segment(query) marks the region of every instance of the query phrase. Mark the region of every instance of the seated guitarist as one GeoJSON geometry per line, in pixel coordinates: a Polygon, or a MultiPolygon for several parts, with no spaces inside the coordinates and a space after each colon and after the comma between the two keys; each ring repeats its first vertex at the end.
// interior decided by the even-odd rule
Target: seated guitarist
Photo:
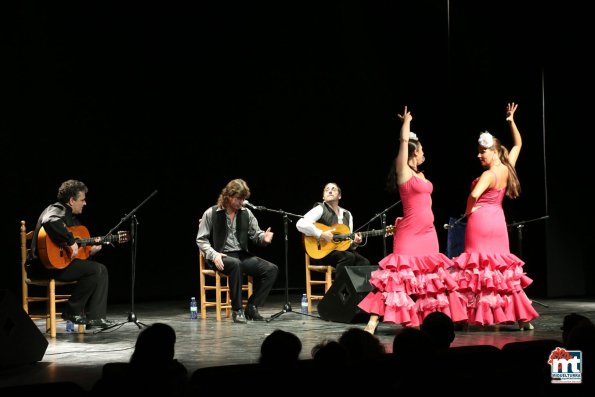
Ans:
{"type": "MultiPolygon", "coordinates": [[[[353,217],[349,211],[339,206],[339,201],[341,198],[341,188],[335,183],[327,183],[323,190],[323,202],[317,204],[299,220],[296,224],[297,229],[306,236],[313,236],[320,240],[327,242],[333,242],[333,228],[323,230],[316,226],[315,222],[330,227],[337,224],[343,224],[348,226],[350,231],[353,230],[353,217]]],[[[328,255],[321,259],[312,259],[313,262],[319,261],[324,264],[333,266],[336,270],[337,278],[344,266],[370,266],[370,261],[355,251],[357,247],[362,241],[362,235],[359,233],[355,233],[349,249],[345,250],[335,250],[328,253],[328,255]]]]}
{"type": "MultiPolygon", "coordinates": [[[[115,323],[106,319],[108,287],[108,272],[106,266],[94,260],[75,258],[83,248],[78,245],[74,235],[68,228],[82,225],[76,216],[82,213],[83,208],[86,204],[86,195],[88,188],[84,183],[76,180],[69,180],[62,183],[57,194],[58,202],[50,205],[43,211],[38,220],[31,245],[31,253],[30,270],[32,274],[45,275],[52,274],[58,281],[78,281],[73,287],[72,293],[62,314],[62,318],[71,321],[76,324],[87,324],[87,328],[92,327],[107,328],[115,323]],[[73,260],[65,267],[57,269],[51,269],[49,265],[42,263],[39,257],[39,247],[38,236],[42,227],[53,244],[65,248],[64,252],[73,260]]],[[[94,244],[88,252],[91,256],[98,252],[103,246],[94,244]]]]}

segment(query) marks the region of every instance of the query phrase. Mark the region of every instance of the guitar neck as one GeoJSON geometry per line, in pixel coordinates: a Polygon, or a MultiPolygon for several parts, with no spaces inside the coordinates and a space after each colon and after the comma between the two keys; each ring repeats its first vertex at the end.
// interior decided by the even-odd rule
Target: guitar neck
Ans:
{"type": "MultiPolygon", "coordinates": [[[[371,236],[378,236],[386,234],[388,232],[385,230],[382,229],[378,230],[374,230],[363,232],[361,232],[362,237],[371,236]]],[[[356,233],[352,234],[352,238],[353,238],[355,234],[356,233]]]]}
{"type": "Polygon", "coordinates": [[[113,235],[109,235],[111,236],[103,237],[99,237],[100,239],[99,241],[95,241],[98,237],[76,239],[77,244],[80,246],[98,245],[119,241],[119,236],[113,235]]]}
{"type": "MultiPolygon", "coordinates": [[[[383,236],[392,234],[394,227],[389,225],[386,229],[374,230],[367,231],[361,232],[362,238],[374,236],[383,236]]],[[[350,240],[354,240],[356,233],[352,233],[336,234],[334,236],[334,240],[337,241],[350,240]]]]}

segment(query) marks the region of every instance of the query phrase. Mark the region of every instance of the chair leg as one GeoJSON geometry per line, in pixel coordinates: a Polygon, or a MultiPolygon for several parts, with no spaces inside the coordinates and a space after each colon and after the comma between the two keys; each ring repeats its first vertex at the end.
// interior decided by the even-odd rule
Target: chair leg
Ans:
{"type": "Polygon", "coordinates": [[[309,258],[307,252],[306,255],[306,286],[306,291],[308,306],[308,314],[312,314],[312,300],[311,295],[312,291],[311,286],[311,275],[309,267],[309,262],[310,264],[309,258]]]}
{"type": "Polygon", "coordinates": [[[206,292],[205,287],[206,283],[205,276],[201,270],[200,279],[200,301],[201,319],[205,319],[207,318],[206,305],[206,292]]]}
{"type": "Polygon", "coordinates": [[[248,299],[253,293],[253,276],[248,276],[248,299]]]}
{"type": "Polygon", "coordinates": [[[22,283],[22,299],[23,307],[24,311],[28,314],[29,313],[28,304],[28,286],[26,282],[24,280],[22,283]]]}
{"type": "Polygon", "coordinates": [[[226,280],[225,300],[226,309],[225,310],[226,318],[230,318],[231,316],[231,301],[229,285],[229,278],[227,275],[226,280]]]}
{"type": "Polygon", "coordinates": [[[221,309],[222,311],[221,304],[221,277],[220,275],[217,271],[215,276],[216,282],[216,319],[217,321],[221,321],[221,309]]]}
{"type": "Polygon", "coordinates": [[[48,286],[49,302],[49,315],[50,335],[52,338],[56,338],[56,309],[55,286],[55,280],[51,279],[48,286]]]}
{"type": "Polygon", "coordinates": [[[50,317],[51,310],[51,306],[49,298],[49,285],[48,287],[48,298],[46,301],[45,320],[45,331],[48,335],[49,334],[51,329],[51,315],[50,317]]]}

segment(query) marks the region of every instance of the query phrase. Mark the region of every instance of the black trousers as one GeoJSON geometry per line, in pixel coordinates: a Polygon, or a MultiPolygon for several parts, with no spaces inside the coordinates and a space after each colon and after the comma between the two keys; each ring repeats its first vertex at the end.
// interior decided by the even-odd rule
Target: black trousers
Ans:
{"type": "MultiPolygon", "coordinates": [[[[222,273],[229,276],[230,290],[232,309],[237,310],[242,308],[242,281],[243,273],[253,277],[253,294],[248,300],[248,304],[252,304],[258,307],[262,306],[265,302],[276,280],[278,273],[278,266],[257,256],[241,251],[237,252],[228,252],[223,258],[224,268],[222,273]]],[[[208,260],[207,262],[211,269],[216,269],[214,262],[208,260]]]]}
{"type": "Polygon", "coordinates": [[[347,250],[345,251],[331,251],[328,255],[321,259],[310,261],[314,264],[329,265],[335,267],[336,271],[335,277],[339,276],[345,266],[369,266],[371,265],[369,260],[355,251],[347,250]]]}
{"type": "Polygon", "coordinates": [[[87,319],[95,319],[106,318],[109,279],[108,278],[108,271],[105,265],[96,261],[88,260],[74,259],[65,269],[47,270],[46,275],[51,274],[56,280],[63,281],[78,281],[73,287],[72,294],[68,301],[68,307],[66,311],[71,314],[78,315],[86,314],[87,319]]]}

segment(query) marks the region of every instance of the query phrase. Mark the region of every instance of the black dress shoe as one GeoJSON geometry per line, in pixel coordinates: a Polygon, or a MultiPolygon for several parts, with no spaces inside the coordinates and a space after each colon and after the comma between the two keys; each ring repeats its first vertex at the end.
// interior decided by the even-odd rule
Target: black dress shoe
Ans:
{"type": "Polygon", "coordinates": [[[263,316],[259,313],[257,308],[255,305],[249,304],[246,307],[245,312],[245,316],[248,320],[259,321],[263,321],[265,320],[263,316]]]}
{"type": "Polygon", "coordinates": [[[246,324],[247,322],[246,318],[244,315],[244,311],[241,309],[237,310],[234,310],[232,313],[232,318],[233,322],[237,323],[241,323],[246,324]]]}
{"type": "Polygon", "coordinates": [[[85,328],[89,329],[94,327],[103,328],[101,329],[107,328],[116,324],[116,322],[111,320],[107,320],[106,318],[101,318],[99,319],[91,319],[87,321],[87,327],[85,328]]]}
{"type": "Polygon", "coordinates": [[[70,321],[74,323],[75,324],[84,324],[88,323],[84,315],[76,315],[64,312],[61,314],[61,318],[66,321],[70,321]]]}

